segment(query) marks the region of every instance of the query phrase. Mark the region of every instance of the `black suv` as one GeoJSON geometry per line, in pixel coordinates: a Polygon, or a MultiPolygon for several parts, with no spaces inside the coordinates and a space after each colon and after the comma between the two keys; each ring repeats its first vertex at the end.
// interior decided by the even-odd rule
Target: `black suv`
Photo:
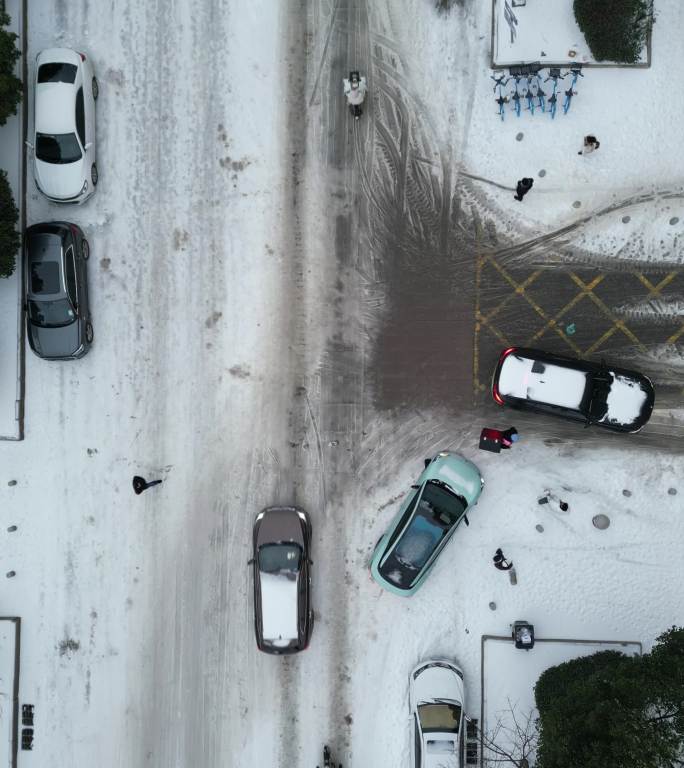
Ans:
{"type": "Polygon", "coordinates": [[[593,424],[616,431],[633,433],[639,431],[650,418],[654,404],[654,390],[651,381],[640,373],[607,365],[568,357],[533,349],[511,347],[502,352],[493,377],[492,394],[497,404],[544,413],[571,420],[583,422],[588,426],[593,424]]]}
{"type": "Polygon", "coordinates": [[[296,507],[270,507],[261,511],[256,517],[253,530],[253,556],[249,563],[253,565],[254,577],[254,599],[256,639],[259,650],[273,654],[289,654],[303,650],[308,646],[314,623],[314,613],[311,603],[311,562],[310,555],[312,530],[309,517],[305,511],[296,507]]]}
{"type": "Polygon", "coordinates": [[[93,333],[88,296],[87,277],[87,261],[89,257],[89,245],[81,229],[73,224],[65,222],[51,222],[33,225],[27,229],[25,241],[25,269],[27,334],[30,346],[37,355],[45,359],[70,359],[79,358],[86,354],[93,340],[93,333]]]}

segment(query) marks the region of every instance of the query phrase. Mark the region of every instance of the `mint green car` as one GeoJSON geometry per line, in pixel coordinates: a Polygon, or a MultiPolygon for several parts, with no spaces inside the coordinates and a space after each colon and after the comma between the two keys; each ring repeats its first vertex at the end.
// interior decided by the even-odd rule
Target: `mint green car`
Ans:
{"type": "Polygon", "coordinates": [[[442,451],[432,459],[426,459],[425,468],[385,533],[378,542],[372,557],[370,569],[373,579],[384,588],[398,595],[410,596],[418,590],[441,552],[461,521],[468,523],[466,513],[478,501],[484,485],[484,481],[477,467],[467,459],[448,451],[442,451]]]}

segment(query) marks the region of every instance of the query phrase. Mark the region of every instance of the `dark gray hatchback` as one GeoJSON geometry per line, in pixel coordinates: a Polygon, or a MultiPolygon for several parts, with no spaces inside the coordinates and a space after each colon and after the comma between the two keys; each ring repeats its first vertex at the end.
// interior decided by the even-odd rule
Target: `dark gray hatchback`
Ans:
{"type": "Polygon", "coordinates": [[[255,629],[258,649],[273,654],[290,654],[307,648],[313,630],[314,614],[311,604],[311,569],[312,562],[310,558],[311,526],[307,513],[297,507],[270,507],[261,511],[256,518],[253,531],[253,549],[254,589],[255,629]]]}
{"type": "Polygon", "coordinates": [[[88,295],[87,274],[87,261],[89,257],[89,245],[81,229],[73,224],[65,222],[50,222],[33,225],[26,230],[24,263],[25,269],[27,334],[30,346],[37,355],[45,359],[72,359],[79,358],[86,354],[93,340],[93,332],[88,295]]]}

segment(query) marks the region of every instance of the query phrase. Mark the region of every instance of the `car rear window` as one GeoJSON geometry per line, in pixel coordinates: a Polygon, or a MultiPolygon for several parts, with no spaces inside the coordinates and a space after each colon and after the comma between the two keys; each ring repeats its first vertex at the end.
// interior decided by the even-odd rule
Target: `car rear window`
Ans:
{"type": "Polygon", "coordinates": [[[76,78],[77,68],[75,65],[61,62],[53,62],[40,65],[38,73],[38,83],[58,82],[67,83],[74,83],[76,78]]]}
{"type": "Polygon", "coordinates": [[[52,261],[45,261],[41,262],[34,262],[31,266],[31,293],[34,295],[48,295],[61,293],[60,276],[59,263],[52,261]]]}

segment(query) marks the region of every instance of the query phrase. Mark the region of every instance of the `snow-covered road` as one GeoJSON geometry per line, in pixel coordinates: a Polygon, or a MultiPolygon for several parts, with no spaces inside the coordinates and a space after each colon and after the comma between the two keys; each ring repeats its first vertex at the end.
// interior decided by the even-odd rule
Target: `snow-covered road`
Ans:
{"type": "Polygon", "coordinates": [[[443,18],[424,0],[410,0],[401,15],[390,0],[235,0],[187,4],[43,0],[29,9],[29,58],[48,45],[84,46],[95,62],[101,94],[98,106],[100,189],[87,207],[63,210],[51,207],[32,190],[28,223],[67,216],[83,226],[91,242],[90,282],[96,344],[83,361],[52,364],[27,355],[26,440],[0,447],[3,519],[5,568],[18,574],[3,589],[2,612],[22,617],[21,701],[36,704],[35,751],[21,754],[21,765],[183,768],[314,768],[327,741],[347,768],[395,768],[409,763],[407,675],[417,662],[431,655],[455,659],[464,670],[468,713],[479,714],[480,635],[505,633],[513,619],[528,618],[545,636],[651,640],[668,625],[680,620],[683,460],[658,431],[651,441],[593,435],[560,422],[515,418],[524,440],[502,456],[476,451],[484,419],[499,427],[511,417],[473,398],[476,258],[482,232],[496,240],[488,212],[504,221],[499,246],[566,224],[572,189],[513,235],[502,203],[457,173],[465,161],[472,176],[493,177],[480,93],[487,93],[484,12],[465,1],[443,18]],[[446,447],[461,451],[480,466],[487,485],[469,526],[459,530],[420,593],[406,601],[384,592],[368,578],[369,555],[425,458],[446,447]],[[316,623],[310,649],[294,658],[272,658],[255,650],[249,559],[253,516],[265,505],[295,502],[312,514],[316,623]],[[341,78],[353,64],[369,75],[370,97],[364,117],[355,126],[341,98],[341,78]],[[551,487],[571,503],[567,517],[540,510],[536,498],[551,487]],[[498,545],[515,561],[519,584],[515,588],[489,562],[498,545]],[[165,481],[137,498],[130,487],[134,473],[165,481]],[[597,511],[611,515],[612,527],[601,533],[590,524],[597,511]]]}

